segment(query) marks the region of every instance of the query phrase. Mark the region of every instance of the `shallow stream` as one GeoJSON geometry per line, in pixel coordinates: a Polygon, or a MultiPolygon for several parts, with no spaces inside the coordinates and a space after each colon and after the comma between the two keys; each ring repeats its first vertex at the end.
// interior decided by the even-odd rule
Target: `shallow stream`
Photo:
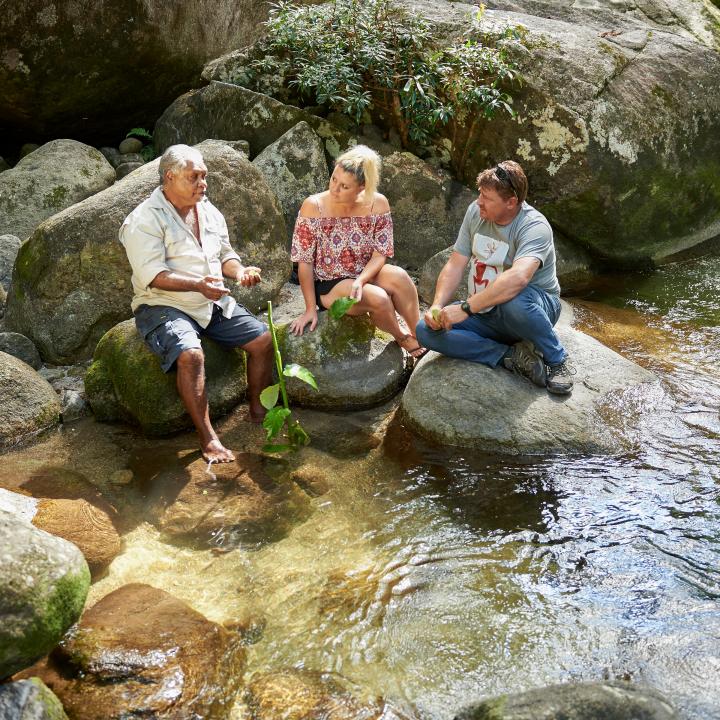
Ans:
{"type": "MultiPolygon", "coordinates": [[[[365,423],[382,420],[392,407],[350,418],[305,414],[314,444],[290,463],[322,478],[325,486],[310,499],[312,513],[277,542],[247,544],[223,531],[209,537],[201,549],[164,542],[145,512],[162,467],[182,462],[196,450],[192,434],[151,442],[120,426],[106,426],[88,419],[63,427],[36,444],[7,453],[0,464],[0,486],[45,494],[92,483],[118,511],[127,547],[90,591],[89,604],[128,581],[146,582],[182,598],[212,620],[247,619],[263,628],[248,654],[248,677],[254,672],[292,667],[338,673],[353,682],[360,696],[383,696],[398,708],[432,720],[449,720],[460,707],[477,698],[565,681],[627,678],[657,687],[674,701],[684,719],[720,718],[720,259],[716,257],[669,265],[653,273],[612,278],[575,305],[580,327],[660,376],[663,388],[635,452],[621,456],[496,457],[431,446],[410,435],[396,419],[371,432],[365,423]],[[128,486],[113,486],[108,480],[114,471],[131,468],[135,478],[128,486]]],[[[237,413],[220,424],[221,435],[234,449],[256,451],[262,433],[244,423],[237,413]]],[[[239,700],[234,717],[246,716],[239,700]]]]}

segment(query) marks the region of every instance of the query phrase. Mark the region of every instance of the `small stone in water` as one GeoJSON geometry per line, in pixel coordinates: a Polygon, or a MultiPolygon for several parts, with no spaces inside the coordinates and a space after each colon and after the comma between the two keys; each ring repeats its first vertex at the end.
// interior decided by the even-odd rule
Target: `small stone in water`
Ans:
{"type": "Polygon", "coordinates": [[[125,469],[116,471],[111,474],[109,479],[110,483],[117,485],[124,485],[128,484],[133,480],[134,476],[133,472],[129,469],[125,469]]]}

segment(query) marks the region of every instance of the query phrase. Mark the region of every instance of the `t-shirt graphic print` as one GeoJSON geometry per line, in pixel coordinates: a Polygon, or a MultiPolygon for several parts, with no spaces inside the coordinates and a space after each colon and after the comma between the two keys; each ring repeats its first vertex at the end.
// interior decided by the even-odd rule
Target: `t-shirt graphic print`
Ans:
{"type": "MultiPolygon", "coordinates": [[[[468,275],[468,296],[479,293],[485,290],[491,281],[503,272],[505,259],[508,253],[509,247],[508,243],[476,232],[473,238],[472,246],[471,271],[468,275]]],[[[487,312],[493,308],[488,308],[479,312],[487,312]]]]}

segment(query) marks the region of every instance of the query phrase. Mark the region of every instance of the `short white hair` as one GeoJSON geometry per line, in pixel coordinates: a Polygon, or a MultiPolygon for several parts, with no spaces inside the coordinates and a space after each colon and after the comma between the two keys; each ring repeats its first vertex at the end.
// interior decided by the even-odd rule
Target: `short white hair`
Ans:
{"type": "Polygon", "coordinates": [[[159,165],[159,174],[161,183],[164,183],[166,173],[169,171],[182,171],[187,165],[189,161],[193,162],[199,159],[203,163],[202,154],[196,149],[184,144],[178,144],[170,146],[166,149],[161,158],[159,165]]]}

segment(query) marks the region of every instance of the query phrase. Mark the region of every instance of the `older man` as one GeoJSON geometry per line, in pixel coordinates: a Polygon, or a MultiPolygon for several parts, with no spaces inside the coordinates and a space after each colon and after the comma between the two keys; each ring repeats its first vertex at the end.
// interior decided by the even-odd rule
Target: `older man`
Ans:
{"type": "Polygon", "coordinates": [[[176,145],[168,148],[160,160],[159,170],[161,185],[126,218],[120,230],[120,238],[131,264],[134,295],[132,306],[137,328],[151,350],[159,356],[165,373],[176,366],[178,392],[198,432],[203,456],[209,462],[229,462],[235,459],[233,453],[222,445],[210,422],[200,336],[206,336],[229,348],[240,347],[247,353],[248,400],[251,421],[261,422],[265,413],[258,397],[262,389],[270,384],[272,345],[266,326],[230,296],[222,276],[233,279],[245,286],[255,285],[261,278],[257,267],[244,267],[229,242],[227,225],[222,215],[207,198],[207,170],[200,152],[186,145],[176,145]]]}
{"type": "Polygon", "coordinates": [[[528,183],[520,164],[505,160],[477,177],[479,198],[469,206],[451,256],[439,275],[433,303],[416,328],[419,344],[443,354],[485,364],[491,367],[500,366],[524,376],[554,394],[565,395],[573,391],[572,370],[567,363],[567,354],[553,328],[560,315],[560,288],[556,274],[556,261],[552,230],[545,217],[526,202],[528,183]],[[447,304],[456,290],[469,263],[468,298],[460,303],[447,304]]]}

